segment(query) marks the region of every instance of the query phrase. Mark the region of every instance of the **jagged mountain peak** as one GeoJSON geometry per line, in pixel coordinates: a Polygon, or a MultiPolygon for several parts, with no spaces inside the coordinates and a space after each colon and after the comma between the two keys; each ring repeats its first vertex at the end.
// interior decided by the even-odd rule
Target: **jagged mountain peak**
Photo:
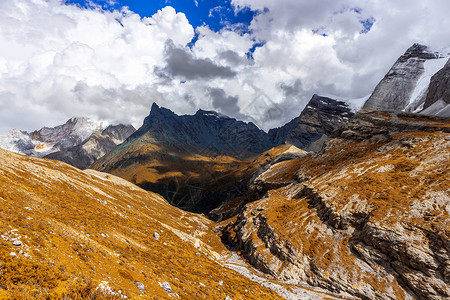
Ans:
{"type": "Polygon", "coordinates": [[[154,104],[152,104],[149,116],[158,116],[171,115],[175,115],[175,113],[171,110],[167,108],[160,106],[155,102],[152,103],[154,104]]]}
{"type": "Polygon", "coordinates": [[[336,100],[314,94],[299,117],[295,118],[288,123],[281,127],[269,130],[268,134],[271,140],[273,145],[279,145],[285,143],[291,144],[304,150],[311,151],[318,151],[328,138],[332,132],[353,115],[350,108],[346,102],[336,100]]]}
{"type": "Polygon", "coordinates": [[[448,59],[449,54],[448,51],[434,51],[427,46],[416,43],[406,50],[404,54],[396,61],[389,71],[376,87],[372,94],[364,105],[364,109],[374,110],[418,112],[422,110],[427,97],[428,89],[433,75],[443,68],[448,59]]]}
{"type": "Polygon", "coordinates": [[[134,134],[130,136],[130,140],[135,140],[145,135],[150,137],[158,143],[176,151],[184,152],[201,153],[205,151],[212,155],[221,154],[235,156],[241,156],[256,155],[272,147],[265,132],[261,130],[252,123],[248,123],[231,118],[214,111],[199,109],[194,115],[178,115],[168,109],[153,103],[150,113],[144,120],[143,124],[134,134]]]}
{"type": "Polygon", "coordinates": [[[441,57],[441,55],[437,52],[433,51],[427,46],[422,44],[416,43],[415,43],[405,51],[405,53],[397,60],[400,62],[405,62],[409,59],[412,58],[429,59],[433,59],[441,57]]]}

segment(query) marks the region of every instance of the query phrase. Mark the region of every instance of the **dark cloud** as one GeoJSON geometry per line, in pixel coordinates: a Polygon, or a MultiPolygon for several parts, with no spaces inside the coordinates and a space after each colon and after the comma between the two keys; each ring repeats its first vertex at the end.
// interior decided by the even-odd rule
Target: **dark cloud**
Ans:
{"type": "Polygon", "coordinates": [[[302,84],[300,80],[296,80],[293,85],[290,85],[283,83],[280,84],[280,87],[286,97],[297,97],[302,90],[302,84]]]}
{"type": "Polygon", "coordinates": [[[230,78],[236,77],[236,72],[229,67],[225,67],[217,65],[210,59],[201,59],[195,58],[187,48],[177,48],[170,40],[166,44],[166,67],[162,69],[163,72],[173,77],[177,76],[187,80],[198,79],[230,78]]]}
{"type": "Polygon", "coordinates": [[[238,105],[238,97],[228,96],[226,95],[225,91],[219,88],[211,88],[208,90],[210,96],[212,100],[212,106],[217,110],[226,115],[235,117],[240,115],[240,109],[238,105]]]}
{"type": "Polygon", "coordinates": [[[227,50],[220,53],[219,52],[218,58],[221,59],[225,60],[228,63],[234,66],[238,66],[251,63],[251,61],[250,61],[244,57],[241,56],[237,53],[231,50],[227,50]]]}

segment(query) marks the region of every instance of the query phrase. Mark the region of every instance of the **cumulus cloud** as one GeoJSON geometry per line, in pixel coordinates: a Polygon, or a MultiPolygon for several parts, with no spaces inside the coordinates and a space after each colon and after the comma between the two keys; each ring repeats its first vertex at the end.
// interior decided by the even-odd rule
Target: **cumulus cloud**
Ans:
{"type": "Polygon", "coordinates": [[[169,7],[162,9],[150,18],[143,18],[128,10],[108,12],[97,9],[82,9],[76,6],[64,5],[60,1],[28,0],[0,1],[0,83],[1,104],[8,103],[0,112],[0,127],[2,131],[16,127],[27,130],[59,124],[74,115],[105,119],[114,122],[132,122],[135,126],[139,126],[152,102],[164,98],[158,90],[160,78],[152,71],[165,57],[165,44],[169,38],[176,47],[183,47],[194,37],[194,30],[184,15],[169,7]]]}
{"type": "Polygon", "coordinates": [[[447,16],[450,6],[448,0],[423,1],[419,0],[377,1],[341,0],[306,1],[290,0],[231,0],[236,10],[249,8],[258,12],[246,32],[233,24],[216,33],[206,26],[193,28],[183,13],[177,13],[170,5],[150,17],[142,17],[126,9],[111,12],[100,9],[86,9],[64,4],[59,0],[12,0],[0,2],[0,117],[0,132],[16,127],[27,130],[56,125],[75,115],[140,126],[153,101],[178,113],[193,113],[197,108],[212,109],[253,122],[264,129],[279,126],[298,115],[314,93],[343,98],[359,98],[369,94],[399,56],[411,45],[416,42],[427,44],[436,49],[450,46],[450,20],[447,16]],[[196,34],[198,38],[194,45],[187,46],[196,34]]]}

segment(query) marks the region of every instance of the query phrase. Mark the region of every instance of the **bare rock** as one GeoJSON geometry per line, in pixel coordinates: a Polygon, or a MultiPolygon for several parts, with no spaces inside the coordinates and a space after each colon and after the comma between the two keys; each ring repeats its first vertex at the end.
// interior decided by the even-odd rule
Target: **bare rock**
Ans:
{"type": "Polygon", "coordinates": [[[145,287],[143,283],[139,282],[135,282],[135,283],[137,287],[142,293],[146,293],[145,287]]]}
{"type": "Polygon", "coordinates": [[[15,246],[21,246],[22,244],[23,243],[19,240],[14,240],[12,244],[15,246]]]}
{"type": "Polygon", "coordinates": [[[171,293],[173,292],[171,287],[169,283],[167,282],[163,282],[158,284],[164,289],[162,290],[166,291],[167,293],[171,293]]]}

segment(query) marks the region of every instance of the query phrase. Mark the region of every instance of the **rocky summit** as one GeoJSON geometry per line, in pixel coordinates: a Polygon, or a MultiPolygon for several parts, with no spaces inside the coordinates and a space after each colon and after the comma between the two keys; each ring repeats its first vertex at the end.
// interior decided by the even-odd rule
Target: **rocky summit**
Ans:
{"type": "Polygon", "coordinates": [[[213,111],[198,110],[194,115],[185,115],[179,116],[168,109],[159,106],[153,102],[150,113],[144,120],[143,125],[130,137],[130,141],[141,137],[145,135],[152,138],[159,144],[178,152],[191,153],[204,153],[207,155],[225,155],[242,158],[255,156],[271,147],[265,133],[252,123],[246,123],[217,113],[213,111]]]}
{"type": "Polygon", "coordinates": [[[377,86],[370,97],[364,105],[363,109],[417,112],[419,112],[437,103],[435,107],[423,112],[427,114],[444,116],[443,110],[450,100],[443,100],[444,93],[449,87],[447,83],[448,79],[448,66],[444,68],[450,57],[450,53],[441,53],[431,50],[426,46],[418,44],[414,44],[396,61],[389,71],[377,86]]]}
{"type": "Polygon", "coordinates": [[[321,148],[333,131],[344,123],[354,114],[348,106],[346,102],[334,100],[327,97],[322,97],[318,95],[314,95],[305,108],[298,117],[294,119],[285,125],[279,128],[269,130],[268,134],[273,146],[277,146],[283,144],[288,144],[293,145],[303,150],[317,152],[321,148]]]}

